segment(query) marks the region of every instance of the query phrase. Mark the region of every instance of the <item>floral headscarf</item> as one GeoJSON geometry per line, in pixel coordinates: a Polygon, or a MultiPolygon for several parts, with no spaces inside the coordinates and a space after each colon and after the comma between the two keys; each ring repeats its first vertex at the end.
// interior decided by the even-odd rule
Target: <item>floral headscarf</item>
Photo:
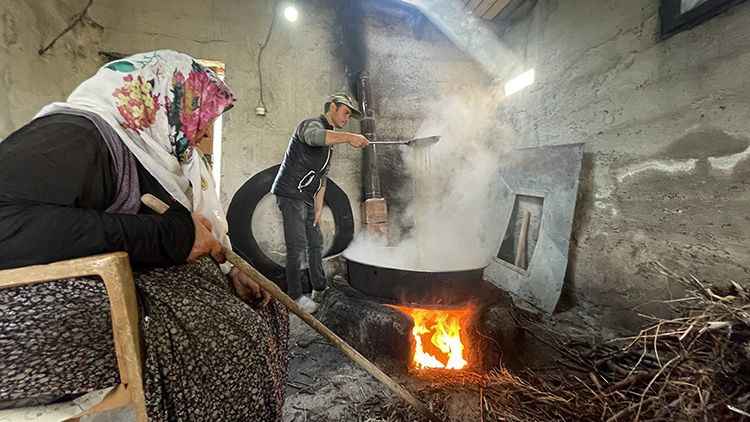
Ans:
{"type": "Polygon", "coordinates": [[[39,115],[49,114],[65,108],[78,109],[96,113],[111,125],[136,158],[174,198],[189,210],[202,214],[212,222],[214,234],[225,246],[230,246],[226,237],[227,223],[206,163],[194,150],[201,134],[213,120],[231,107],[235,99],[229,87],[210,70],[203,67],[188,55],[169,50],[161,50],[132,56],[106,64],[95,75],[78,86],[65,103],[55,103],[43,108],[39,115]]]}

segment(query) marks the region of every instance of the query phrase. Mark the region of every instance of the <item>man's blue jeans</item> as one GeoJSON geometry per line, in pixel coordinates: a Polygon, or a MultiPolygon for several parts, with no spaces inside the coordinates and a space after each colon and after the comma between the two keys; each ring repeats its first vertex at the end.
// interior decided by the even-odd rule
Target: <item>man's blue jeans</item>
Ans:
{"type": "Polygon", "coordinates": [[[322,248],[323,240],[319,226],[313,226],[314,218],[314,207],[305,203],[303,200],[290,198],[276,195],[277,204],[282,213],[283,219],[284,236],[286,245],[286,270],[287,292],[290,297],[295,300],[302,295],[310,292],[311,288],[317,290],[324,290],[326,286],[326,281],[322,263],[322,248]],[[308,264],[309,278],[311,286],[306,283],[303,268],[306,260],[308,264]]]}

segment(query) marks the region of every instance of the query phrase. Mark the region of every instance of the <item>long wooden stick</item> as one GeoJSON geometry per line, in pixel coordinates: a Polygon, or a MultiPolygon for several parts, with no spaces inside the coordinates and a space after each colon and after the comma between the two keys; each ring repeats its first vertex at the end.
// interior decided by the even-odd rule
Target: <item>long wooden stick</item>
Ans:
{"type": "MultiPolygon", "coordinates": [[[[250,265],[242,258],[231,250],[225,250],[226,260],[232,264],[247,275],[261,287],[293,313],[299,317],[311,327],[325,337],[357,364],[364,369],[387,387],[393,392],[433,421],[441,421],[429,409],[408,391],[381,370],[313,316],[300,308],[295,301],[282,291],[279,287],[250,265]]],[[[150,194],[146,194],[141,197],[143,203],[156,212],[162,214],[168,209],[168,205],[150,194]]]]}
{"type": "Polygon", "coordinates": [[[514,265],[522,268],[526,269],[527,265],[526,259],[528,239],[528,232],[531,214],[528,210],[522,210],[522,222],[515,256],[514,265]]]}

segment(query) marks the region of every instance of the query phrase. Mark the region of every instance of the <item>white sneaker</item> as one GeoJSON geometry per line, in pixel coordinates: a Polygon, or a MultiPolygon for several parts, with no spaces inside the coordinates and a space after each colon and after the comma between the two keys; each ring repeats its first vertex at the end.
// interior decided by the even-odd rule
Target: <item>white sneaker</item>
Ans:
{"type": "Polygon", "coordinates": [[[315,312],[318,308],[318,304],[313,301],[309,296],[303,295],[296,300],[297,305],[304,311],[311,314],[315,312]]]}

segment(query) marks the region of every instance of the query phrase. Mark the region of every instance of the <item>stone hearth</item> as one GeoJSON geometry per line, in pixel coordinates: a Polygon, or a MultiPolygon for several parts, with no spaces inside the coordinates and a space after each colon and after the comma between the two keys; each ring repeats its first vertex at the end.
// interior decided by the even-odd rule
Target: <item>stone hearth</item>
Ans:
{"type": "MultiPolygon", "coordinates": [[[[407,369],[411,360],[413,343],[411,333],[414,324],[411,317],[392,307],[374,300],[345,284],[339,283],[326,291],[316,316],[319,320],[370,360],[385,366],[407,369]]],[[[517,340],[520,334],[516,327],[512,315],[512,303],[509,297],[497,289],[490,286],[482,286],[483,294],[477,295],[482,301],[470,305],[474,311],[462,335],[466,346],[465,355],[472,370],[483,371],[503,366],[513,366],[515,360],[517,340]]],[[[419,305],[403,305],[417,307],[419,305]]]]}

